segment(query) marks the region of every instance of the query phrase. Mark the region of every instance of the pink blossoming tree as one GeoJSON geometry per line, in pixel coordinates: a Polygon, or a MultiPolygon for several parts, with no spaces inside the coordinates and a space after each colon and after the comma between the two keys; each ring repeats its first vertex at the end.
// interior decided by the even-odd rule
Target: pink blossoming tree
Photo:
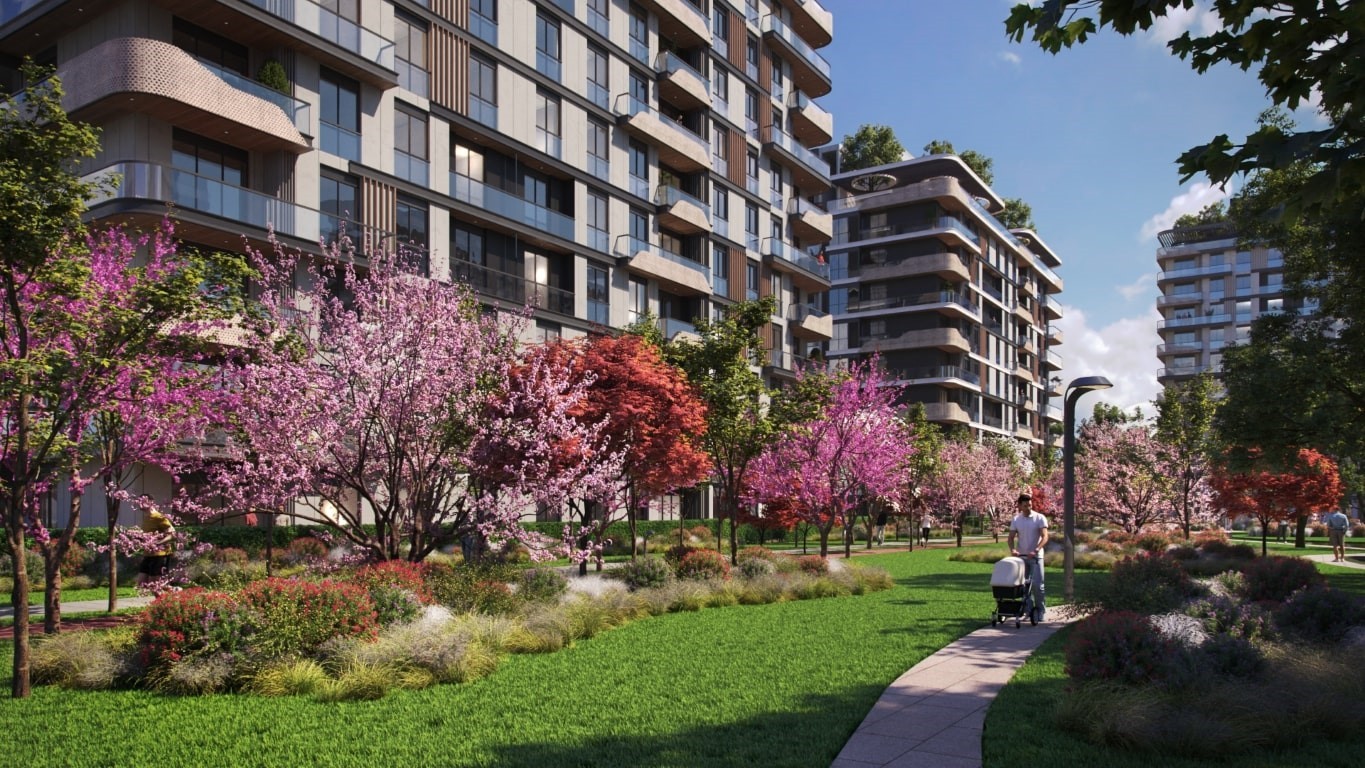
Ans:
{"type": "Polygon", "coordinates": [[[935,473],[927,480],[926,489],[930,503],[940,510],[939,519],[952,523],[955,532],[957,545],[961,547],[963,525],[966,515],[972,512],[987,514],[990,509],[1010,509],[1018,492],[1017,480],[1012,464],[993,447],[959,440],[949,440],[941,450],[935,473]]]}
{"type": "Polygon", "coordinates": [[[1115,525],[1128,533],[1137,533],[1146,525],[1158,523],[1174,523],[1175,472],[1168,462],[1166,451],[1151,429],[1143,425],[1091,421],[1082,428],[1080,439],[1084,449],[1077,456],[1077,488],[1083,488],[1086,513],[1102,521],[1115,525]]]}

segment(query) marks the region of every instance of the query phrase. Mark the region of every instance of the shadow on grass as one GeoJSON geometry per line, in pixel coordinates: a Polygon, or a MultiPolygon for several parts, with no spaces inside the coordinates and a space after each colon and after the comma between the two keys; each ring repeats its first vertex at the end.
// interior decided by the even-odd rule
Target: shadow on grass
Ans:
{"type": "Polygon", "coordinates": [[[832,734],[826,726],[829,718],[823,712],[867,708],[867,702],[881,693],[881,689],[864,686],[842,690],[835,694],[813,694],[803,699],[797,711],[773,712],[733,722],[709,723],[663,735],[618,734],[575,744],[542,741],[490,747],[489,763],[501,766],[587,766],[643,765],[656,766],[727,766],[740,765],[795,766],[829,765],[853,731],[832,734]]]}

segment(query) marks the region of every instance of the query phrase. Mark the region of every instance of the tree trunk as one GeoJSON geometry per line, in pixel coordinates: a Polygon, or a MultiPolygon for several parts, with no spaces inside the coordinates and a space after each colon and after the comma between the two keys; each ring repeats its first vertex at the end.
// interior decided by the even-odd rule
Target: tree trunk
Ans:
{"type": "Polygon", "coordinates": [[[854,539],[852,526],[844,526],[844,550],[845,558],[847,559],[851,558],[851,548],[853,537],[854,539]]]}
{"type": "Polygon", "coordinates": [[[109,583],[107,610],[112,613],[117,610],[118,600],[118,569],[117,554],[114,544],[115,532],[117,521],[117,503],[115,500],[115,512],[107,518],[107,541],[109,562],[107,571],[109,583]]]}
{"type": "Polygon", "coordinates": [[[275,517],[273,513],[267,513],[266,540],[265,550],[266,564],[266,573],[268,578],[273,575],[273,557],[274,531],[275,517]]]}
{"type": "Polygon", "coordinates": [[[1307,515],[1298,515],[1296,522],[1296,526],[1295,549],[1306,549],[1306,537],[1307,515]]]}
{"type": "Polygon", "coordinates": [[[632,561],[636,560],[638,555],[638,541],[637,510],[635,506],[634,492],[628,493],[628,501],[627,518],[629,534],[631,541],[631,557],[632,561]]]}
{"type": "Polygon", "coordinates": [[[828,558],[828,545],[829,529],[822,527],[819,530],[820,557],[828,558]]]}
{"type": "Polygon", "coordinates": [[[1262,539],[1262,557],[1267,556],[1268,546],[1268,534],[1269,520],[1264,519],[1261,521],[1262,539]]]}
{"type": "Polygon", "coordinates": [[[49,543],[48,548],[44,548],[44,633],[51,635],[61,633],[61,611],[60,594],[61,590],[60,555],[51,549],[53,543],[49,543]]]}
{"type": "Polygon", "coordinates": [[[15,571],[11,597],[14,608],[14,644],[11,693],[13,698],[27,698],[31,692],[29,668],[29,590],[30,586],[27,572],[22,521],[22,501],[18,498],[11,498],[8,512],[9,518],[8,542],[15,571]]]}

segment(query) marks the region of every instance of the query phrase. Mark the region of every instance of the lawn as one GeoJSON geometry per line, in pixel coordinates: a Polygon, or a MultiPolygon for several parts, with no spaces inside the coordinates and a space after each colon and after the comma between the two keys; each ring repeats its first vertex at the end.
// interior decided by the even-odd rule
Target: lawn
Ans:
{"type": "MultiPolygon", "coordinates": [[[[1067,695],[1068,680],[1064,670],[1064,646],[1069,629],[1063,629],[1043,644],[1003,689],[988,711],[983,742],[984,765],[1003,766],[1018,764],[1102,765],[1108,768],[1150,768],[1157,757],[1162,768],[1206,768],[1227,762],[1182,759],[1130,750],[1095,746],[1054,726],[1051,715],[1057,702],[1067,695]]],[[[1237,756],[1235,763],[1239,768],[1296,768],[1303,766],[1352,768],[1359,765],[1365,735],[1352,742],[1307,741],[1292,751],[1237,756]]],[[[1318,569],[1326,575],[1333,587],[1365,595],[1365,571],[1318,563],[1318,569]]]]}
{"type": "MultiPolygon", "coordinates": [[[[296,698],[272,699],[231,695],[179,699],[138,691],[82,693],[42,687],[27,701],[0,700],[8,741],[28,765],[317,765],[431,764],[521,766],[652,765],[828,765],[889,683],[919,660],[961,636],[987,624],[993,604],[989,588],[990,565],[949,562],[950,548],[859,557],[858,562],[886,568],[897,581],[894,589],[866,596],[715,609],[644,619],[552,655],[508,657],[494,674],[475,683],[397,692],[379,702],[327,704],[296,698]]],[[[6,673],[10,664],[7,644],[0,661],[6,673]]]]}

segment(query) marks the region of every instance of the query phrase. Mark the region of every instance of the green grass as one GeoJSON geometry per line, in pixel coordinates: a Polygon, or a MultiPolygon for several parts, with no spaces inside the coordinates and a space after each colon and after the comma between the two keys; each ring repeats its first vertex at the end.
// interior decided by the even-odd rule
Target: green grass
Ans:
{"type": "MultiPolygon", "coordinates": [[[[1311,741],[1285,752],[1238,755],[1233,762],[1186,759],[1094,745],[1053,725],[1052,714],[1057,702],[1067,695],[1068,680],[1064,670],[1064,647],[1069,627],[1046,640],[1004,688],[988,710],[983,745],[984,766],[1003,766],[1019,764],[1102,765],[1108,768],[1149,768],[1158,764],[1164,768],[1205,768],[1209,766],[1234,764],[1240,768],[1297,768],[1305,765],[1350,768],[1359,765],[1365,735],[1352,742],[1311,741]]],[[[1365,595],[1365,571],[1318,563],[1318,569],[1326,575],[1334,587],[1365,595]]],[[[1284,554],[1293,554],[1291,544],[1284,554]]]]}
{"type": "MultiPolygon", "coordinates": [[[[828,765],[887,685],[913,664],[957,638],[987,624],[992,607],[988,565],[947,562],[948,549],[860,557],[858,563],[886,568],[897,581],[894,589],[865,596],[716,609],[644,619],[554,654],[508,657],[494,674],[475,683],[396,692],[377,702],[325,704],[301,698],[272,699],[234,695],[179,699],[141,691],[82,693],[42,687],[27,701],[0,699],[0,720],[6,723],[7,738],[30,765],[272,765],[304,763],[314,765],[422,764],[524,766],[634,765],[828,765]]],[[[9,651],[0,652],[0,675],[9,672],[9,651]]]]}

